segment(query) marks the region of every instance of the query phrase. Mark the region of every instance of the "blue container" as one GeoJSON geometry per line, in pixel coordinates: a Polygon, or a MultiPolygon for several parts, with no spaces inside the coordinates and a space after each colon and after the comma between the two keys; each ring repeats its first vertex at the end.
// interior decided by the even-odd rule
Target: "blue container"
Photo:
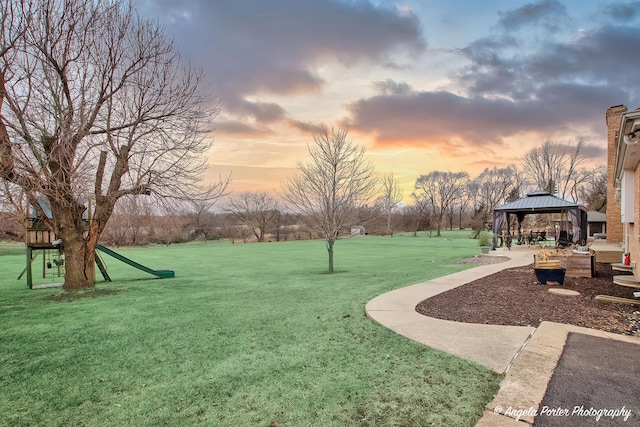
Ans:
{"type": "Polygon", "coordinates": [[[540,284],[547,284],[547,282],[556,282],[562,285],[564,281],[566,270],[565,268],[555,268],[551,269],[547,268],[534,268],[536,278],[540,284]]]}

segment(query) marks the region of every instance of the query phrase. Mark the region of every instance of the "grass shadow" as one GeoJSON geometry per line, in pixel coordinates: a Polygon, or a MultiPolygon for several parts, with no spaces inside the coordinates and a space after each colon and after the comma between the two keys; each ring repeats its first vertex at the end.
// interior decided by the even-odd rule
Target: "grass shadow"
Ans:
{"type": "Polygon", "coordinates": [[[116,289],[104,289],[94,288],[90,289],[73,291],[61,290],[60,292],[44,297],[42,301],[56,303],[72,302],[80,300],[98,298],[111,295],[116,295],[126,291],[126,288],[116,289]]]}

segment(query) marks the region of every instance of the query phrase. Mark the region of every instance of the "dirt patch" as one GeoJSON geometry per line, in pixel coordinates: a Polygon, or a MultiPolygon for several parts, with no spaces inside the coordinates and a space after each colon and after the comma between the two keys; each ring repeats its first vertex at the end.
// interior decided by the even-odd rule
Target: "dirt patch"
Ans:
{"type": "MultiPolygon", "coordinates": [[[[628,335],[640,335],[640,307],[599,301],[594,299],[596,295],[603,294],[627,298],[631,298],[633,289],[615,285],[612,280],[613,274],[610,264],[596,263],[596,278],[566,278],[561,288],[580,292],[579,296],[556,295],[547,291],[553,286],[539,284],[536,280],[532,265],[507,269],[435,296],[419,303],[415,310],[424,315],[441,319],[473,323],[537,327],[543,321],[552,321],[628,335]]],[[[473,257],[479,263],[485,263],[487,257],[473,257]]]]}

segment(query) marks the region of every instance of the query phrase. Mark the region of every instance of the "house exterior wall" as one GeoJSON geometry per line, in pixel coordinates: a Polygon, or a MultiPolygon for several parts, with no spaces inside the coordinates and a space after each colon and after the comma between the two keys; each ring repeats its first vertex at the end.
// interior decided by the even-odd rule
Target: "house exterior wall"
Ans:
{"type": "Polygon", "coordinates": [[[616,198],[615,175],[615,164],[617,149],[618,132],[620,128],[622,114],[627,111],[627,107],[622,105],[609,108],[606,112],[607,138],[607,166],[608,174],[607,178],[608,182],[607,191],[607,221],[606,225],[607,243],[622,243],[624,240],[624,227],[621,221],[621,209],[620,200],[616,198]]]}
{"type": "MultiPolygon", "coordinates": [[[[636,265],[640,265],[640,197],[636,197],[634,199],[634,222],[628,224],[628,249],[630,253],[631,260],[635,261],[636,265]]],[[[640,168],[637,164],[634,172],[635,190],[636,196],[638,195],[638,190],[640,187],[640,168]]]]}

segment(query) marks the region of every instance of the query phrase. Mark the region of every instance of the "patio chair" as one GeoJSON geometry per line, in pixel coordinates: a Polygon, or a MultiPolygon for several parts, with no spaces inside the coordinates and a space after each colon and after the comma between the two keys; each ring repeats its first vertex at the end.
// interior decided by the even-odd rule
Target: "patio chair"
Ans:
{"type": "Polygon", "coordinates": [[[559,236],[556,246],[562,248],[564,248],[572,245],[572,242],[569,240],[567,231],[565,230],[561,230],[559,236]]]}

